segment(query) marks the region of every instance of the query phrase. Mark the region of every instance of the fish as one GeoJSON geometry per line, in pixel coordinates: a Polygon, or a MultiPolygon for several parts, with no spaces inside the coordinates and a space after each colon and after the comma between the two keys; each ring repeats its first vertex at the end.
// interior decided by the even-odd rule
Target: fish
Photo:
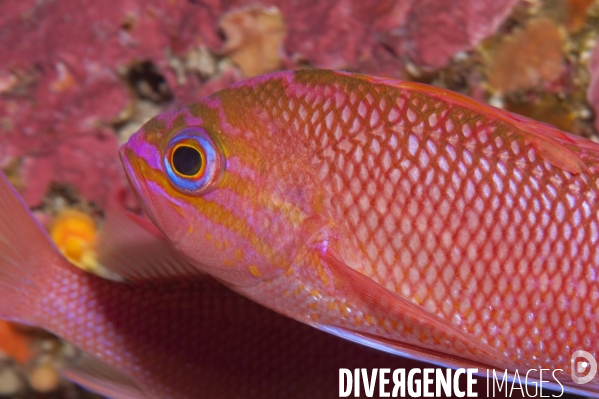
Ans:
{"type": "Polygon", "coordinates": [[[581,349],[596,358],[599,354],[599,144],[545,124],[480,103],[460,94],[422,84],[330,70],[279,71],[245,80],[176,110],[170,110],[151,119],[121,147],[120,154],[128,178],[143,209],[172,247],[199,270],[206,272],[235,291],[279,313],[334,335],[388,352],[456,367],[469,366],[523,373],[540,367],[554,370],[567,391],[598,394],[598,376],[581,386],[571,375],[571,357],[581,349]]]}
{"type": "MultiPolygon", "coordinates": [[[[65,377],[95,392],[114,399],[257,398],[338,398],[339,368],[374,368],[407,369],[429,367],[424,363],[397,357],[339,339],[271,311],[235,293],[204,273],[199,273],[176,254],[171,247],[142,221],[134,221],[120,211],[109,210],[97,242],[97,261],[119,276],[120,280],[104,278],[84,271],[69,262],[54,245],[45,231],[37,222],[4,175],[0,171],[0,318],[41,327],[73,343],[82,354],[60,371],[65,377]]],[[[486,386],[481,378],[474,387],[482,395],[486,386]]]]}

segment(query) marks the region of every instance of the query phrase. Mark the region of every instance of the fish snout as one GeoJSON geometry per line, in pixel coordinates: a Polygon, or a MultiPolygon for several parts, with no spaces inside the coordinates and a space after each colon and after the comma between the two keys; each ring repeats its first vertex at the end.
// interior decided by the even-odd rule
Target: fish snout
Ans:
{"type": "Polygon", "coordinates": [[[129,141],[120,147],[119,152],[120,159],[127,177],[130,183],[133,188],[138,188],[138,181],[137,171],[133,168],[139,170],[134,149],[130,145],[130,141],[129,141]]]}
{"type": "Polygon", "coordinates": [[[138,152],[140,147],[138,144],[139,138],[139,133],[137,133],[119,148],[119,154],[126,176],[133,191],[140,205],[148,217],[154,221],[152,209],[150,205],[151,201],[150,192],[146,183],[146,178],[140,165],[138,152]]]}
{"type": "Polygon", "coordinates": [[[138,131],[129,138],[127,142],[122,145],[119,150],[120,158],[128,178],[133,186],[135,186],[134,180],[139,180],[144,179],[144,175],[142,167],[141,168],[142,163],[150,163],[148,158],[151,152],[147,144],[144,139],[142,131],[138,131]],[[143,159],[144,162],[139,162],[143,159]]]}

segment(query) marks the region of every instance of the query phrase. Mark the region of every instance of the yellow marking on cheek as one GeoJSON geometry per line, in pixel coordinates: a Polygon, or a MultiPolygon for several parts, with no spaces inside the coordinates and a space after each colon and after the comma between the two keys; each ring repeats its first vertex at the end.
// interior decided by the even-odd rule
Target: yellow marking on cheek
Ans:
{"type": "Polygon", "coordinates": [[[188,229],[188,233],[191,234],[192,234],[194,230],[191,224],[188,229]]]}
{"type": "Polygon", "coordinates": [[[219,250],[223,250],[227,249],[230,245],[230,242],[227,240],[214,240],[214,242],[213,244],[215,248],[219,250]]]}
{"type": "Polygon", "coordinates": [[[296,288],[293,293],[295,296],[299,295],[303,290],[305,285],[301,284],[296,287],[296,288]]]}
{"type": "Polygon", "coordinates": [[[212,235],[209,233],[205,233],[205,239],[208,241],[212,240],[212,235]]]}
{"type": "Polygon", "coordinates": [[[262,274],[258,268],[254,265],[251,265],[248,267],[253,276],[260,277],[262,274]]]}
{"type": "MultiPolygon", "coordinates": [[[[274,213],[295,228],[299,228],[308,215],[304,211],[291,202],[273,197],[272,193],[268,191],[256,186],[254,182],[241,176],[237,176],[228,170],[220,183],[219,188],[230,191],[244,200],[252,204],[253,207],[274,213]]],[[[262,227],[266,228],[270,228],[270,219],[262,219],[262,227]]],[[[307,211],[315,212],[315,208],[307,211]]]]}
{"type": "Polygon", "coordinates": [[[243,259],[243,253],[240,249],[236,249],[234,254],[235,260],[240,261],[243,259]]]}
{"type": "MultiPolygon", "coordinates": [[[[195,197],[186,195],[173,188],[165,176],[158,170],[151,168],[144,159],[140,159],[138,163],[144,171],[143,174],[146,179],[158,183],[168,196],[181,201],[191,204],[200,213],[212,222],[220,225],[244,239],[250,243],[255,251],[265,257],[270,264],[286,269],[290,264],[291,261],[286,254],[278,254],[274,250],[268,243],[263,241],[253,230],[246,219],[240,218],[216,202],[208,201],[201,197],[195,197]]],[[[172,206],[179,212],[184,215],[179,206],[172,202],[172,206]]],[[[218,243],[218,248],[229,246],[231,243],[218,243]]]]}
{"type": "MultiPolygon", "coordinates": [[[[291,259],[286,259],[286,254],[277,254],[269,244],[261,239],[253,230],[245,219],[240,218],[215,202],[211,202],[198,198],[196,208],[201,214],[212,222],[224,227],[239,236],[239,237],[248,241],[256,252],[264,256],[270,264],[284,268],[289,265],[291,259]]],[[[220,243],[225,248],[232,244],[228,241],[220,243]]]]}

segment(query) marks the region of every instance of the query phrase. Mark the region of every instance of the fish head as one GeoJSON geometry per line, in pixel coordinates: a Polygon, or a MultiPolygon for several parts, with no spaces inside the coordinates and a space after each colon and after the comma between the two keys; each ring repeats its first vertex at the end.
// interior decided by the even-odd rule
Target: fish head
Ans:
{"type": "Polygon", "coordinates": [[[307,154],[298,145],[287,140],[288,135],[272,133],[277,127],[261,120],[257,113],[236,108],[229,109],[218,98],[192,104],[179,110],[163,113],[150,120],[120,148],[121,159],[132,188],[145,212],[173,246],[179,250],[191,263],[229,285],[252,286],[262,281],[276,278],[290,268],[294,258],[322,223],[318,213],[321,201],[307,154]]]}

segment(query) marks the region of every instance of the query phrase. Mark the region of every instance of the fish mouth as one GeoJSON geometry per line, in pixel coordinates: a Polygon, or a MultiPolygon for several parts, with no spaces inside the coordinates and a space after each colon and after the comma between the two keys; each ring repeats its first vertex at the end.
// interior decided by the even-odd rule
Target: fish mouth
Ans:
{"type": "Polygon", "coordinates": [[[134,150],[127,146],[128,143],[124,143],[119,150],[119,155],[128,181],[133,190],[134,194],[143,210],[156,226],[157,225],[156,220],[153,214],[152,209],[148,201],[151,201],[150,192],[147,186],[145,178],[139,166],[138,159],[135,155],[134,150]]]}

